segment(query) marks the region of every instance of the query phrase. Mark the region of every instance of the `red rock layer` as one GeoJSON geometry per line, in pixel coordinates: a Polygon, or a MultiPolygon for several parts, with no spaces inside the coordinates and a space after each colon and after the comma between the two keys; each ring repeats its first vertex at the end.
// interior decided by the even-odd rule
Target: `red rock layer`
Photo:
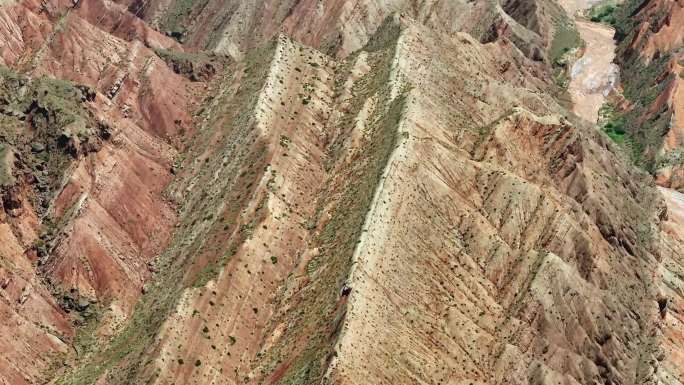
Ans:
{"type": "Polygon", "coordinates": [[[668,56],[669,60],[662,73],[655,80],[656,84],[666,82],[666,86],[657,98],[649,107],[643,119],[644,122],[665,113],[670,115],[670,119],[667,132],[662,146],[658,151],[661,158],[665,159],[657,172],[657,180],[660,185],[675,189],[680,189],[684,187],[682,160],[682,150],[684,143],[684,79],[681,75],[684,70],[682,63],[684,59],[680,49],[684,44],[684,29],[680,26],[684,25],[684,5],[681,1],[661,0],[651,0],[643,3],[635,14],[631,16],[636,23],[636,27],[631,36],[626,50],[627,54],[637,56],[646,65],[661,57],[668,56]]]}
{"type": "Polygon", "coordinates": [[[64,79],[91,87],[96,91],[96,98],[87,105],[97,119],[111,128],[111,136],[101,149],[73,161],[49,209],[53,222],[61,224],[55,238],[55,247],[38,275],[35,263],[25,256],[40,232],[40,221],[26,196],[11,191],[13,198],[22,201],[20,218],[2,222],[3,304],[3,328],[14,332],[4,333],[0,341],[0,382],[9,384],[38,383],[41,375],[49,372],[49,363],[68,351],[68,344],[74,332],[70,319],[55,303],[43,281],[48,279],[54,287],[64,291],[77,290],[80,295],[96,301],[117,328],[118,322],[128,317],[152,268],[150,262],[168,243],[176,218],[174,203],[164,198],[163,191],[172,177],[171,169],[183,135],[191,131],[189,114],[200,88],[172,71],[149,47],[181,49],[174,41],[152,30],[117,4],[95,0],[42,2],[28,0],[0,6],[0,55],[5,66],[33,77],[46,76],[64,79]]]}

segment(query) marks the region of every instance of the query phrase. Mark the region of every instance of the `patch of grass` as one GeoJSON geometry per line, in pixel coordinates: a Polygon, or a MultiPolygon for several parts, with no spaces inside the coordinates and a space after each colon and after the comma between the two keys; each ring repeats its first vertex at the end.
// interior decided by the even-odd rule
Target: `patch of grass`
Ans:
{"type": "Polygon", "coordinates": [[[646,64],[638,57],[634,57],[622,64],[622,82],[624,90],[624,95],[631,103],[631,109],[624,113],[624,128],[629,138],[633,152],[633,159],[637,165],[652,173],[656,171],[656,158],[662,145],[664,136],[668,132],[671,119],[672,111],[665,102],[658,110],[654,112],[653,105],[657,98],[669,85],[676,75],[672,74],[663,78],[670,55],[666,54],[646,64]]]}
{"type": "Polygon", "coordinates": [[[625,139],[624,137],[626,133],[624,129],[624,118],[620,118],[620,119],[614,122],[609,122],[605,124],[602,128],[605,133],[615,142],[619,144],[623,144],[625,139]]]}
{"type": "Polygon", "coordinates": [[[579,33],[575,27],[570,21],[566,23],[557,23],[551,44],[549,48],[549,55],[552,65],[557,66],[563,66],[563,56],[574,49],[581,47],[582,43],[579,33]]]}
{"type": "Polygon", "coordinates": [[[557,21],[555,31],[550,45],[548,49],[548,56],[551,64],[553,80],[557,88],[554,92],[556,98],[561,105],[571,108],[572,103],[570,95],[567,91],[570,81],[570,71],[577,49],[581,47],[583,43],[573,22],[570,19],[557,21]]]}
{"type": "Polygon", "coordinates": [[[97,338],[95,333],[98,327],[104,313],[103,309],[93,304],[89,306],[93,306],[94,310],[88,312],[82,321],[82,323],[76,331],[76,335],[74,339],[73,346],[77,354],[78,358],[84,358],[91,354],[97,346],[97,338]]]}
{"type": "Polygon", "coordinates": [[[617,20],[615,14],[617,8],[615,4],[611,2],[607,2],[609,3],[604,3],[595,5],[589,10],[587,15],[592,22],[608,24],[612,26],[616,26],[617,20]]]}
{"type": "Polygon", "coordinates": [[[197,275],[191,287],[199,288],[204,287],[210,280],[215,279],[226,264],[229,260],[234,254],[236,250],[230,250],[225,253],[216,261],[207,263],[197,275]]]}
{"type": "Polygon", "coordinates": [[[160,24],[160,29],[167,32],[172,37],[181,42],[183,42],[188,29],[188,25],[192,22],[193,10],[202,10],[209,0],[173,0],[168,6],[161,19],[160,24]]]}
{"type": "Polygon", "coordinates": [[[625,144],[626,127],[625,117],[617,111],[613,105],[606,103],[601,108],[599,111],[599,124],[603,132],[604,132],[615,142],[620,145],[625,144]]]}

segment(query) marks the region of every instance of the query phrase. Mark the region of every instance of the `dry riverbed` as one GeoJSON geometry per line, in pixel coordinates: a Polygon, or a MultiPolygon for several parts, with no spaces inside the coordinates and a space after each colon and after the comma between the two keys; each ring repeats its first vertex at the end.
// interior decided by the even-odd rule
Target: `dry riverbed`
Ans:
{"type": "Polygon", "coordinates": [[[573,110],[579,116],[591,122],[597,122],[599,110],[608,95],[615,87],[619,78],[619,68],[613,61],[615,53],[614,29],[606,25],[577,19],[576,25],[582,39],[585,43],[584,55],[573,65],[571,72],[571,81],[569,85],[569,90],[573,103],[573,110]]]}

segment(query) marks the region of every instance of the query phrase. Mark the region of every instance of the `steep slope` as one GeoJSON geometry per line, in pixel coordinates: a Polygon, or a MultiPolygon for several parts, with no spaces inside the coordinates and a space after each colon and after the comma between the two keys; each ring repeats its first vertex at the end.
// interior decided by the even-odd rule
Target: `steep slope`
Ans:
{"type": "Polygon", "coordinates": [[[663,361],[660,370],[656,372],[656,378],[663,383],[684,384],[684,368],[683,364],[684,352],[681,333],[683,322],[682,315],[684,302],[682,298],[682,290],[684,283],[681,279],[684,265],[682,245],[682,226],[684,222],[682,194],[672,190],[661,188],[663,194],[667,203],[669,216],[663,227],[663,244],[662,262],[659,268],[658,277],[660,282],[659,293],[659,302],[662,318],[662,331],[663,361]]]}
{"type": "MultiPolygon", "coordinates": [[[[147,264],[165,246],[175,219],[173,208],[161,195],[170,178],[175,150],[171,144],[175,136],[189,126],[188,104],[193,98],[189,81],[173,73],[154,52],[138,43],[120,39],[88,21],[97,17],[88,12],[88,3],[24,1],[1,6],[3,64],[22,74],[3,68],[2,79],[6,94],[3,98],[3,264],[3,327],[16,332],[4,335],[2,343],[2,382],[11,384],[44,383],[65,354],[70,352],[76,327],[91,319],[105,317],[101,333],[106,333],[129,316],[150,270],[147,264]],[[49,80],[48,76],[66,80],[49,80]]],[[[166,42],[172,48],[176,43],[148,29],[150,41],[166,42]]],[[[100,8],[101,15],[124,13],[121,9],[100,8]]]]}
{"type": "Polygon", "coordinates": [[[161,258],[155,283],[146,293],[132,323],[62,378],[59,383],[320,383],[460,383],[635,383],[651,379],[662,361],[657,273],[661,256],[660,223],[665,207],[648,176],[631,169],[608,139],[591,127],[565,119],[563,111],[545,91],[549,85],[521,71],[528,59],[507,55],[512,47],[505,42],[482,44],[467,34],[446,35],[400,16],[389,20],[363,50],[340,62],[282,36],[234,65],[200,119],[202,127],[189,148],[188,157],[170,194],[188,193],[171,249],[161,258]]]}
{"type": "MultiPolygon", "coordinates": [[[[629,383],[648,374],[649,336],[658,313],[650,284],[657,241],[646,235],[653,211],[638,208],[639,203],[656,196],[653,190],[609,180],[608,175],[646,181],[644,177],[621,175],[605,157],[605,140],[553,115],[541,118],[513,105],[526,97],[497,84],[497,72],[478,74],[493,92],[481,94],[487,115],[470,123],[483,128],[470,132],[436,111],[448,106],[449,88],[442,94],[420,90],[437,90],[449,62],[426,67],[421,73],[409,58],[396,69],[410,81],[435,82],[413,90],[400,127],[409,139],[394,152],[356,252],[356,263],[348,285],[352,288],[348,313],[330,379],[337,383],[461,383],[552,383],[557,381],[629,383]],[[619,204],[606,199],[616,193],[623,197],[619,204]],[[613,327],[606,319],[623,320],[621,326],[613,327]]],[[[425,63],[439,47],[441,40],[425,31],[408,29],[401,41],[417,63],[425,63]],[[414,46],[420,37],[423,54],[414,46]]],[[[456,58],[479,57],[485,64],[494,60],[476,49],[458,45],[444,49],[457,53],[450,64],[456,68],[465,68],[456,58]]],[[[539,115],[553,113],[552,102],[543,99],[529,104],[539,115]]],[[[465,73],[461,81],[472,79],[477,73],[465,73]]],[[[497,68],[486,64],[478,68],[497,68]]]]}
{"type": "Polygon", "coordinates": [[[5,130],[1,138],[0,286],[3,327],[17,332],[0,336],[0,383],[15,384],[445,384],[609,384],[681,383],[680,300],[682,260],[681,215],[676,195],[663,200],[650,176],[636,168],[605,135],[558,104],[559,73],[568,70],[579,45],[570,12],[552,1],[357,1],[57,1],[24,0],[0,5],[2,57],[0,114],[5,130]]]}
{"type": "Polygon", "coordinates": [[[142,1],[120,0],[122,4],[157,28],[187,45],[207,49],[239,59],[247,52],[282,32],[305,44],[337,57],[344,57],[363,47],[375,33],[387,17],[395,13],[411,18],[431,28],[453,32],[469,32],[479,40],[509,39],[530,58],[555,60],[554,55],[546,55],[551,51],[558,51],[578,42],[573,23],[554,0],[506,1],[498,2],[490,0],[468,2],[437,0],[424,1],[406,0],[379,1],[375,0],[349,1],[332,0],[318,1],[267,1],[257,2],[241,0],[223,1],[205,0],[195,3],[179,0],[148,0],[142,1]],[[576,41],[568,42],[568,36],[576,41]]]}
{"type": "Polygon", "coordinates": [[[144,260],[125,261],[134,255],[143,254],[149,259],[165,245],[173,218],[172,208],[161,199],[161,191],[169,180],[174,151],[164,140],[172,138],[182,129],[182,123],[189,120],[184,104],[191,100],[184,79],[172,73],[156,55],[136,42],[131,43],[118,39],[87,22],[70,6],[55,5],[52,13],[32,13],[31,4],[18,4],[2,9],[17,23],[25,17],[55,18],[59,22],[37,49],[23,52],[22,56],[6,63],[33,76],[50,75],[73,81],[91,88],[89,107],[97,120],[108,124],[108,143],[103,148],[71,165],[65,179],[56,187],[55,198],[47,208],[50,221],[59,225],[44,235],[51,257],[45,265],[48,275],[91,298],[106,296],[108,291],[115,290],[110,297],[120,299],[128,309],[135,300],[135,290],[141,286],[140,274],[144,274],[144,260]],[[161,95],[161,85],[169,78],[175,78],[176,88],[169,88],[161,95]],[[149,238],[154,228],[158,238],[149,238]],[[71,222],[69,215],[78,217],[71,222]]]}
{"type": "Polygon", "coordinates": [[[626,119],[632,135],[637,159],[643,159],[655,174],[657,183],[667,188],[660,188],[668,207],[669,217],[663,228],[663,258],[659,269],[660,291],[659,305],[663,316],[663,366],[655,375],[660,382],[680,384],[684,382],[682,367],[681,329],[682,325],[682,252],[681,247],[682,195],[670,189],[680,190],[682,186],[681,140],[683,99],[681,89],[683,32],[679,26],[684,16],[684,9],[680,3],[664,1],[645,1],[641,2],[627,2],[618,10],[617,19],[618,32],[616,36],[621,42],[618,58],[623,70],[628,74],[624,78],[625,95],[628,101],[626,119]]]}
{"type": "Polygon", "coordinates": [[[344,56],[364,46],[386,17],[395,12],[405,12],[431,25],[445,25],[454,28],[474,27],[473,16],[497,12],[489,2],[466,3],[435,0],[420,3],[409,0],[394,0],[386,2],[370,1],[347,2],[338,0],[312,1],[269,1],[257,2],[238,0],[226,1],[203,0],[197,5],[175,0],[125,1],[132,11],[167,33],[191,45],[207,48],[239,58],[250,49],[268,40],[282,30],[304,44],[322,48],[326,52],[344,56]]]}
{"type": "Polygon", "coordinates": [[[2,181],[0,188],[2,199],[0,216],[2,229],[2,321],[5,328],[15,332],[3,334],[2,343],[3,351],[2,362],[4,381],[17,384],[38,382],[57,354],[68,351],[67,343],[73,332],[64,311],[58,307],[50,292],[51,287],[45,286],[35,270],[35,264],[42,262],[44,244],[40,238],[41,232],[40,215],[47,210],[53,197],[52,191],[62,183],[62,179],[72,161],[100,148],[109,135],[107,127],[98,122],[86,107],[91,95],[87,89],[77,87],[67,82],[44,78],[29,79],[3,67],[0,83],[2,118],[2,181]],[[32,365],[20,365],[29,361],[32,365]]]}
{"type": "Polygon", "coordinates": [[[618,29],[616,36],[621,43],[617,58],[624,74],[624,94],[629,104],[624,108],[627,112],[625,116],[626,130],[632,139],[636,160],[657,175],[658,184],[677,189],[682,188],[681,146],[682,127],[681,110],[683,104],[681,88],[682,79],[682,49],[684,35],[680,27],[684,13],[684,6],[678,1],[629,1],[618,11],[616,24],[618,29]]]}

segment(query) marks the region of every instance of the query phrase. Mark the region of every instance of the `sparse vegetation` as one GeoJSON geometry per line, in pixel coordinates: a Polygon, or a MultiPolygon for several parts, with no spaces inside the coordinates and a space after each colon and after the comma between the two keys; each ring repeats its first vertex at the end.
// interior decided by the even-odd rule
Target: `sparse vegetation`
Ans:
{"type": "Polygon", "coordinates": [[[192,23],[193,10],[201,9],[210,0],[173,0],[166,9],[166,10],[161,19],[161,29],[166,32],[170,36],[181,42],[185,40],[188,25],[192,23]]]}
{"type": "Polygon", "coordinates": [[[573,24],[569,23],[559,23],[556,28],[549,50],[549,57],[553,65],[560,66],[564,65],[564,55],[570,52],[574,49],[581,47],[582,41],[578,32],[573,24]]]}
{"type": "Polygon", "coordinates": [[[570,97],[567,93],[567,88],[570,81],[570,74],[571,66],[574,62],[577,51],[583,43],[575,26],[571,20],[564,20],[556,23],[556,27],[548,53],[552,68],[553,79],[558,88],[556,97],[560,102],[567,106],[571,105],[570,97]]]}
{"type": "Polygon", "coordinates": [[[669,55],[664,55],[645,66],[639,57],[635,57],[622,64],[622,75],[625,98],[631,101],[632,105],[628,111],[623,112],[624,131],[629,139],[633,159],[637,165],[650,172],[655,172],[656,156],[662,144],[664,136],[668,130],[672,112],[665,103],[655,113],[651,112],[655,100],[669,85],[674,78],[673,74],[659,79],[660,75],[665,73],[665,68],[669,59],[669,55]]]}
{"type": "Polygon", "coordinates": [[[656,160],[656,169],[658,169],[673,166],[680,166],[684,165],[684,149],[679,148],[672,150],[658,156],[656,160]]]}
{"type": "MultiPolygon", "coordinates": [[[[215,103],[209,102],[199,119],[209,117],[203,124],[203,128],[189,144],[183,169],[192,171],[188,177],[177,180],[169,189],[172,195],[174,188],[182,192],[190,182],[204,187],[196,188],[185,199],[180,209],[180,222],[169,246],[156,262],[157,271],[153,283],[140,299],[130,320],[125,327],[102,345],[94,343],[92,354],[55,382],[60,385],[89,385],[107,371],[109,384],[126,384],[139,382],[150,362],[142,358],[149,347],[153,345],[159,328],[173,310],[185,289],[191,287],[203,287],[205,283],[214,278],[244,240],[244,234],[235,231],[239,226],[242,211],[256,187],[253,181],[259,178],[265,167],[263,144],[253,141],[254,116],[260,88],[264,85],[276,43],[272,43],[252,51],[241,65],[248,69],[235,92],[225,93],[217,86],[215,103]],[[222,144],[213,144],[214,151],[207,162],[196,155],[204,152],[216,131],[221,130],[222,144]],[[203,220],[210,212],[215,213],[210,220],[203,220]],[[217,169],[222,177],[213,178],[217,169]],[[217,212],[217,207],[224,207],[223,211],[217,212]]],[[[193,310],[193,316],[200,317],[200,313],[193,310]]],[[[236,73],[232,70],[226,76],[236,73]]]]}
{"type": "Polygon", "coordinates": [[[625,130],[625,118],[619,113],[616,110],[610,103],[606,103],[599,111],[599,124],[604,132],[615,142],[620,145],[624,144],[626,131],[625,130]]]}
{"type": "MultiPolygon", "coordinates": [[[[667,52],[660,53],[646,63],[638,53],[640,47],[635,46],[634,37],[641,24],[636,15],[645,3],[640,0],[628,0],[613,7],[613,2],[603,3],[593,8],[590,14],[604,22],[608,22],[616,28],[615,38],[618,42],[617,61],[621,68],[621,75],[624,97],[630,102],[625,111],[620,111],[621,119],[607,130],[613,139],[623,142],[635,164],[652,174],[664,160],[659,158],[658,154],[662,145],[664,136],[668,132],[672,112],[665,102],[656,108],[655,103],[657,99],[675,78],[676,74],[668,74],[667,68],[671,55],[667,52]]],[[[660,10],[653,14],[651,21],[664,20],[665,17],[660,10]]]]}
{"type": "MultiPolygon", "coordinates": [[[[158,347],[161,339],[178,332],[177,324],[165,324],[169,320],[190,319],[193,340],[178,341],[178,351],[158,357],[174,370],[214,375],[224,366],[217,364],[216,353],[240,360],[239,369],[236,366],[233,378],[247,383],[255,378],[286,385],[321,383],[330,360],[334,357],[333,347],[340,334],[347,314],[346,299],[351,293],[353,282],[347,282],[353,261],[351,261],[364,230],[363,228],[367,213],[370,211],[374,195],[383,182],[384,171],[394,151],[402,143],[426,143],[433,138],[419,138],[414,132],[399,131],[407,104],[407,88],[401,88],[401,80],[392,85],[399,26],[388,19],[368,45],[368,57],[361,67],[371,68],[367,73],[356,71],[353,77],[348,76],[357,55],[335,69],[337,96],[350,78],[354,81],[351,95],[345,101],[344,111],[324,125],[315,152],[289,157],[303,163],[314,157],[317,163],[324,147],[325,168],[330,178],[325,181],[315,215],[298,216],[296,232],[282,231],[278,224],[264,221],[268,211],[281,204],[288,207],[290,219],[299,214],[282,193],[280,181],[290,182],[292,175],[285,172],[276,180],[275,171],[284,149],[301,150],[307,139],[291,126],[287,127],[297,145],[292,145],[291,138],[276,131],[267,143],[262,142],[264,130],[255,129],[255,116],[263,113],[260,102],[275,94],[264,92],[267,70],[273,59],[273,45],[249,54],[245,61],[233,65],[216,85],[212,97],[204,101],[204,110],[197,114],[198,132],[187,141],[187,156],[173,168],[182,171],[166,192],[180,201],[178,227],[167,250],[155,262],[155,278],[146,287],[129,323],[108,340],[99,339],[95,328],[83,328],[83,343],[87,343],[88,349],[78,350],[80,362],[56,381],[56,385],[90,385],[104,376],[104,383],[117,384],[152,383],[159,373],[149,354],[158,347]],[[237,270],[223,270],[230,261],[230,266],[250,274],[249,280],[273,280],[272,271],[285,278],[292,261],[304,261],[289,277],[279,298],[268,297],[267,305],[253,299],[251,293],[270,295],[271,292],[261,293],[260,288],[243,297],[244,291],[224,290],[226,286],[208,284],[221,274],[229,278],[237,270]],[[264,317],[271,316],[266,327],[278,328],[278,339],[268,340],[255,332],[250,338],[249,331],[225,328],[224,319],[212,318],[218,312],[228,314],[235,309],[226,305],[228,296],[239,298],[241,315],[261,326],[264,317]],[[297,236],[308,249],[317,252],[309,262],[296,249],[269,250],[269,237],[257,237],[261,228],[291,241],[297,236]],[[252,359],[253,346],[248,346],[258,336],[268,349],[257,352],[255,363],[246,361],[252,359]],[[282,257],[280,266],[268,266],[270,252],[282,257]],[[188,345],[200,342],[205,350],[201,355],[188,345]],[[241,247],[249,239],[248,245],[257,244],[259,252],[250,254],[249,247],[241,247]],[[188,367],[174,368],[174,357],[178,365],[185,365],[179,355],[189,359],[188,367]],[[361,131],[350,145],[350,134],[355,128],[361,131]],[[266,205],[267,199],[278,199],[278,205],[266,205]],[[193,305],[204,310],[188,314],[193,305]],[[269,177],[266,190],[257,188],[269,177]],[[194,353],[183,353],[181,344],[194,353]],[[355,123],[364,118],[362,130],[355,123]],[[203,297],[199,303],[186,299],[203,297]],[[264,270],[254,272],[255,264],[264,270]],[[254,370],[247,365],[262,365],[254,370]],[[271,306],[277,306],[277,312],[271,312],[271,306]],[[276,157],[269,153],[275,147],[276,157]],[[159,333],[164,323],[164,334],[159,333]]],[[[594,264],[592,247],[595,240],[603,245],[598,249],[621,250],[622,233],[612,231],[612,218],[598,218],[607,242],[616,241],[615,248],[602,240],[589,215],[604,215],[592,189],[601,183],[592,181],[583,184],[577,195],[583,197],[559,195],[562,199],[547,199],[557,206],[550,209],[542,199],[534,205],[534,214],[549,212],[549,222],[539,221],[529,228],[559,226],[569,240],[567,243],[556,242],[551,231],[536,240],[524,233],[511,235],[511,238],[521,236],[518,249],[540,248],[541,253],[520,254],[520,258],[535,257],[529,265],[514,264],[531,272],[519,282],[522,290],[504,293],[503,301],[512,304],[508,315],[517,317],[514,327],[525,326],[526,317],[518,317],[518,311],[526,310],[528,293],[536,289],[545,277],[536,278],[547,258],[555,258],[543,247],[550,246],[565,251],[571,256],[558,265],[568,264],[568,276],[575,274],[573,263],[591,272],[594,264]],[[594,233],[584,236],[588,227],[594,233]]],[[[544,144],[552,144],[549,138],[569,134],[567,140],[572,145],[550,169],[573,172],[573,178],[589,178],[593,147],[582,147],[588,139],[569,126],[558,124],[558,132],[543,137],[544,144]],[[573,162],[586,160],[587,167],[578,169],[573,162]]],[[[603,129],[614,141],[623,144],[626,140],[628,122],[613,110],[607,113],[603,129]]],[[[467,127],[469,137],[440,135],[440,145],[454,147],[453,156],[463,156],[464,168],[479,160],[456,147],[461,143],[473,144],[473,127],[467,127]]],[[[474,217],[483,217],[482,228],[498,223],[485,217],[489,209],[505,208],[504,219],[511,213],[527,214],[511,204],[469,207],[474,217]]],[[[574,50],[572,33],[553,37],[559,58],[553,60],[556,65],[565,66],[561,58],[574,50]]],[[[310,95],[288,94],[287,104],[274,102],[275,109],[302,108],[313,100],[306,82],[303,87],[310,95]]],[[[491,178],[505,191],[504,177],[487,177],[497,162],[479,162],[477,178],[491,178]]],[[[454,291],[445,285],[451,284],[452,275],[444,279],[439,273],[424,282],[445,289],[440,293],[445,297],[454,291]]],[[[174,1],[169,12],[178,12],[178,18],[188,17],[192,1],[174,1]]],[[[516,275],[525,272],[496,266],[504,284],[520,281],[516,275]]],[[[650,241],[649,228],[628,232],[635,233],[637,248],[650,241]]],[[[489,307],[472,312],[482,319],[476,328],[490,327],[489,307]]],[[[557,194],[554,185],[561,177],[544,175],[545,194],[557,194]]],[[[516,183],[533,183],[502,167],[496,170],[516,183]]],[[[468,219],[449,217],[450,232],[468,226],[468,219]]],[[[451,177],[445,173],[444,180],[457,186],[461,181],[460,169],[451,177]]],[[[479,292],[486,296],[488,290],[498,291],[485,277],[485,287],[478,282],[479,292]]],[[[480,128],[479,144],[492,133],[489,125],[480,128]]],[[[495,255],[481,254],[494,264],[500,263],[503,253],[495,255]]],[[[305,66],[305,71],[295,68],[298,81],[313,70],[305,66]]],[[[164,51],[172,64],[186,59],[164,51]]],[[[482,268],[478,261],[468,265],[469,274],[482,268]]],[[[449,96],[456,106],[461,102],[458,91],[449,96]]],[[[495,108],[484,95],[479,106],[495,108]]],[[[324,107],[327,99],[315,99],[316,107],[324,107]]],[[[492,81],[490,92],[496,92],[500,80],[492,81]]],[[[634,207],[625,204],[625,212],[634,215],[634,207]]],[[[533,223],[538,218],[513,215],[533,223]]],[[[278,264],[278,256],[270,255],[271,265],[278,264]]],[[[331,113],[321,108],[312,112],[323,115],[331,113]]],[[[541,87],[537,101],[545,101],[541,87]]],[[[456,261],[460,256],[438,256],[456,261]]],[[[503,240],[489,240],[505,247],[503,240]]],[[[497,149],[502,153],[507,151],[506,145],[497,149]]],[[[571,300],[576,293],[565,291],[571,300]]],[[[449,236],[435,238],[450,242],[449,236]]],[[[434,111],[457,115],[455,111],[434,111]]],[[[327,67],[315,72],[334,71],[327,67]]],[[[543,149],[552,153],[553,145],[543,149]]],[[[588,276],[585,286],[592,286],[588,276]]],[[[283,78],[273,82],[283,84],[283,78]]],[[[443,328],[440,320],[437,331],[443,328]]],[[[489,200],[489,193],[481,195],[489,200]]]]}
{"type": "Polygon", "coordinates": [[[38,192],[34,205],[40,213],[46,208],[66,169],[75,158],[85,153],[99,149],[102,141],[108,139],[108,128],[102,123],[96,120],[85,104],[94,99],[95,93],[89,87],[75,85],[71,82],[43,77],[31,79],[0,65],[0,124],[3,128],[0,146],[0,185],[5,186],[14,183],[13,168],[17,160],[30,171],[37,180],[38,192]]]}
{"type": "Polygon", "coordinates": [[[212,54],[204,53],[194,53],[184,52],[166,49],[155,49],[155,53],[176,73],[186,77],[192,81],[206,81],[214,76],[217,72],[221,70],[227,59],[220,58],[212,54]]]}
{"type": "MultiPolygon", "coordinates": [[[[364,155],[341,172],[346,183],[341,189],[342,194],[328,221],[316,242],[320,244],[320,255],[314,258],[307,267],[307,272],[310,276],[309,285],[303,289],[297,314],[287,315],[297,320],[297,328],[290,328],[279,343],[266,358],[269,370],[277,370],[278,363],[288,360],[290,364],[280,380],[280,384],[317,383],[323,374],[325,358],[329,356],[342,321],[345,310],[344,306],[338,306],[338,297],[351,266],[351,257],[361,233],[364,220],[387,162],[399,139],[398,126],[403,112],[405,100],[402,94],[390,100],[389,84],[390,70],[400,27],[388,19],[365,49],[371,51],[370,61],[374,70],[358,81],[354,89],[350,110],[340,122],[339,132],[349,132],[353,126],[355,117],[367,98],[376,98],[380,108],[369,120],[369,128],[364,140],[364,155]],[[298,346],[297,350],[292,352],[292,346],[298,346]]],[[[344,143],[334,142],[328,148],[326,165],[332,168],[341,155],[344,143]]],[[[344,80],[347,67],[342,66],[338,75],[344,80]]],[[[330,194],[335,194],[334,189],[341,186],[330,186],[330,194]]]]}

